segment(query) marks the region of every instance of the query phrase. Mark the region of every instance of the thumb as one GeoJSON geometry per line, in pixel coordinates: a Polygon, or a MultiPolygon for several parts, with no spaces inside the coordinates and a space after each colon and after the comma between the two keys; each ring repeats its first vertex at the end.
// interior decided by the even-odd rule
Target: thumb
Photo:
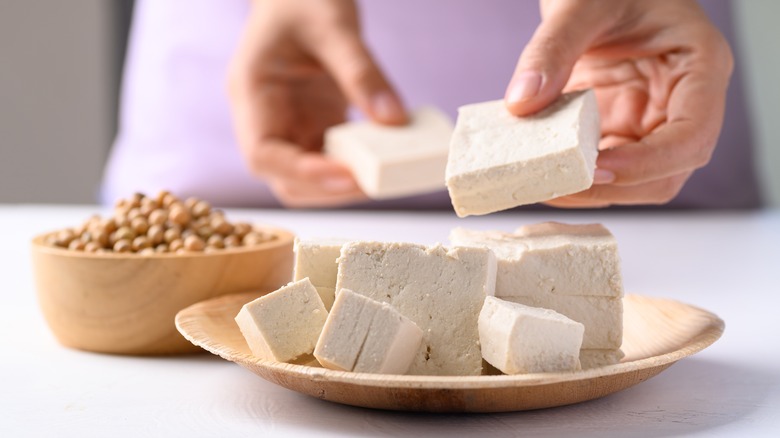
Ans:
{"type": "Polygon", "coordinates": [[[373,58],[367,47],[363,43],[358,33],[350,30],[341,30],[330,37],[326,44],[318,44],[316,50],[319,60],[332,75],[351,103],[355,105],[372,120],[383,124],[398,125],[407,123],[407,115],[401,100],[373,58]]]}
{"type": "Polygon", "coordinates": [[[570,76],[574,66],[579,58],[608,26],[608,15],[600,7],[589,2],[574,0],[565,0],[553,3],[552,10],[548,11],[519,58],[517,65],[506,91],[504,100],[508,110],[519,117],[539,111],[559,97],[570,76]]]}

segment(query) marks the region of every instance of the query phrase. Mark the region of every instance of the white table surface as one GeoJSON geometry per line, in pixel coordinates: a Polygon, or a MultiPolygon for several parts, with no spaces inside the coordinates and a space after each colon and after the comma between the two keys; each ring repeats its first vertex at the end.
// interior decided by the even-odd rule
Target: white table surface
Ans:
{"type": "Polygon", "coordinates": [[[652,379],[608,397],[571,406],[529,412],[461,415],[439,415],[380,411],[344,406],[311,398],[268,383],[239,366],[207,354],[184,357],[149,358],[103,355],[71,350],[60,346],[49,332],[36,304],[28,242],[34,234],[77,224],[93,213],[106,213],[97,207],[0,205],[0,223],[2,275],[0,333],[0,437],[35,436],[131,436],[447,436],[630,436],[780,436],[780,211],[737,213],[582,213],[570,212],[503,214],[458,220],[452,213],[311,212],[231,210],[228,218],[260,221],[286,227],[301,236],[339,236],[428,243],[445,242],[452,226],[511,230],[522,224],[553,220],[577,223],[600,221],[613,231],[619,241],[627,292],[674,298],[713,311],[726,321],[724,337],[703,352],[683,360],[652,379]]]}

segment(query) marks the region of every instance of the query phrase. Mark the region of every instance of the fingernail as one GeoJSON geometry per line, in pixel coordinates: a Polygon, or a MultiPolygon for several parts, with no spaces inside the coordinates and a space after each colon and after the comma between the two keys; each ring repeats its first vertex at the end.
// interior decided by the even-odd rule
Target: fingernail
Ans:
{"type": "Polygon", "coordinates": [[[336,177],[332,178],[327,178],[321,181],[321,187],[326,190],[332,192],[344,192],[356,189],[355,188],[355,183],[352,178],[344,177],[336,177]]]}
{"type": "Polygon", "coordinates": [[[533,71],[526,71],[517,76],[511,83],[506,95],[506,99],[508,103],[519,103],[530,99],[538,95],[542,84],[542,77],[540,73],[533,71]]]}
{"type": "Polygon", "coordinates": [[[372,97],[371,104],[371,109],[375,118],[381,122],[392,123],[404,123],[406,120],[404,110],[400,102],[392,93],[386,92],[381,92],[372,97]]]}
{"type": "Polygon", "coordinates": [[[615,174],[611,171],[605,169],[601,169],[597,168],[594,173],[594,177],[593,184],[608,184],[614,182],[615,178],[616,178],[615,174]]]}

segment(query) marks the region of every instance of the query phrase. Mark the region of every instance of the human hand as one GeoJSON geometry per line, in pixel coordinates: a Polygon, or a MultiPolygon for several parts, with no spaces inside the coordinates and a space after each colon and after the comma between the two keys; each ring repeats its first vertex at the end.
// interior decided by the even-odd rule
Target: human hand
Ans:
{"type": "Polygon", "coordinates": [[[613,204],[663,204],[674,198],[694,170],[705,165],[710,159],[722,125],[727,87],[733,66],[733,58],[727,43],[694,0],[613,0],[609,1],[541,0],[543,20],[523,52],[506,92],[505,101],[510,112],[520,116],[535,112],[552,102],[563,91],[593,87],[596,93],[601,117],[602,138],[593,187],[582,192],[548,201],[550,205],[561,207],[601,207],[613,204]]]}
{"type": "Polygon", "coordinates": [[[406,122],[406,114],[399,99],[361,41],[355,4],[350,0],[264,0],[254,2],[240,43],[231,63],[229,77],[230,100],[237,137],[243,155],[253,174],[266,180],[281,203],[289,207],[317,207],[341,205],[365,199],[349,169],[321,154],[324,130],[344,121],[348,102],[355,105],[373,121],[388,124],[402,124],[406,122]]]}

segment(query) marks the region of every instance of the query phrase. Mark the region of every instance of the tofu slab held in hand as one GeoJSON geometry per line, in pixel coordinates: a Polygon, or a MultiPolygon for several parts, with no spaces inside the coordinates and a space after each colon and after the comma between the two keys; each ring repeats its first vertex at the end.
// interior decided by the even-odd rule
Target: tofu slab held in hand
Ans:
{"type": "Polygon", "coordinates": [[[584,190],[592,186],[600,132],[600,124],[597,104],[593,90],[585,90],[565,94],[542,111],[526,117],[517,117],[508,112],[502,100],[466,105],[460,108],[455,130],[452,137],[446,172],[446,183],[455,212],[460,217],[486,214],[522,205],[544,201],[584,190]]]}
{"type": "Polygon", "coordinates": [[[430,107],[424,107],[414,112],[408,124],[404,126],[385,126],[368,121],[350,122],[332,127],[326,131],[324,148],[325,154],[345,164],[353,173],[361,189],[372,199],[387,199],[431,192],[444,189],[444,178],[450,139],[453,129],[451,121],[443,112],[430,107]]]}

